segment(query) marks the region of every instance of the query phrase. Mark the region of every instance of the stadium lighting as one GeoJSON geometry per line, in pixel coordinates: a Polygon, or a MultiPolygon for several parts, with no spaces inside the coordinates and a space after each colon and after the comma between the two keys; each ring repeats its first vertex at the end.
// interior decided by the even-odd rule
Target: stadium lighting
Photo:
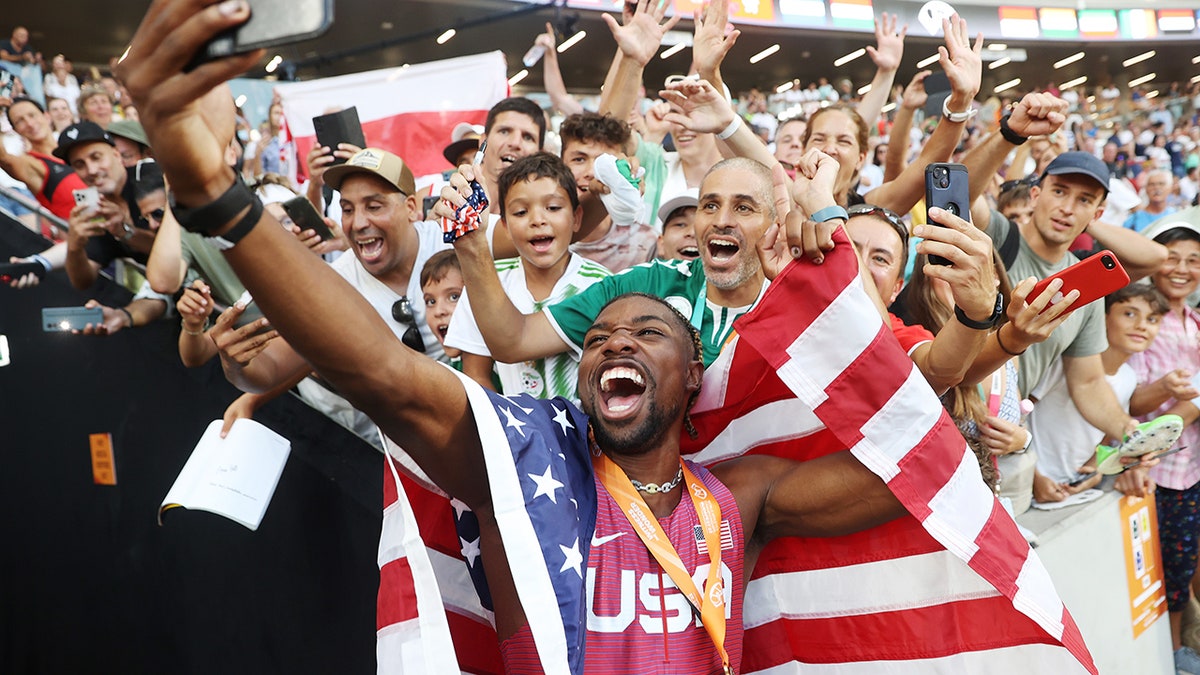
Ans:
{"type": "Polygon", "coordinates": [[[836,59],[833,63],[834,67],[839,67],[856,59],[866,54],[865,48],[861,48],[836,59]]]}
{"type": "Polygon", "coordinates": [[[1155,56],[1157,54],[1153,49],[1144,53],[1126,60],[1122,62],[1123,67],[1127,68],[1138,63],[1145,61],[1155,56]]]}
{"type": "Polygon", "coordinates": [[[660,55],[660,59],[665,60],[678,53],[688,46],[685,42],[681,42],[663,51],[660,55]]]}
{"type": "Polygon", "coordinates": [[[529,75],[529,71],[527,69],[523,69],[508,79],[508,83],[511,87],[524,79],[529,75]]]}
{"type": "Polygon", "coordinates": [[[756,64],[779,51],[780,49],[780,44],[775,44],[750,57],[749,62],[752,64],[756,64]]]}
{"type": "Polygon", "coordinates": [[[1084,58],[1086,52],[1080,51],[1070,56],[1058,61],[1053,64],[1054,69],[1059,69],[1084,58]]]}
{"type": "Polygon", "coordinates": [[[557,48],[558,53],[563,53],[582,40],[586,35],[586,31],[580,30],[562,43],[557,48]]]}
{"type": "Polygon", "coordinates": [[[1009,89],[1015,87],[1020,84],[1021,80],[1020,78],[1015,78],[999,85],[994,88],[994,93],[1000,93],[1009,89]]]}
{"type": "Polygon", "coordinates": [[[998,68],[1011,62],[1011,57],[1004,57],[991,62],[988,66],[989,70],[993,70],[998,68]]]}
{"type": "Polygon", "coordinates": [[[436,40],[437,44],[442,45],[446,43],[456,35],[456,29],[452,28],[442,33],[436,40]]]}
{"type": "Polygon", "coordinates": [[[1156,73],[1152,73],[1129,81],[1128,86],[1131,87],[1135,87],[1140,85],[1152,81],[1156,77],[1156,73]]]}

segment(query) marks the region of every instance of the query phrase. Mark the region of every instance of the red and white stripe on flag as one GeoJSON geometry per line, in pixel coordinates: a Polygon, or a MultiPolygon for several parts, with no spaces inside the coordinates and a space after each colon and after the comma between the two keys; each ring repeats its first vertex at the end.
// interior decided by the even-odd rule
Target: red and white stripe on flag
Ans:
{"type": "Polygon", "coordinates": [[[356,106],[367,144],[393,152],[406,161],[416,177],[452,168],[442,155],[443,148],[449,144],[453,127],[459,123],[483,124],[488,110],[509,93],[503,52],[494,52],[300,82],[281,84],[275,88],[282,100],[289,129],[295,139],[298,157],[303,161],[315,141],[312,118],[336,109],[356,106]]]}
{"type": "Polygon", "coordinates": [[[390,456],[398,458],[394,465],[385,458],[383,493],[384,514],[379,547],[380,580],[377,609],[377,672],[381,675],[403,673],[470,673],[476,675],[499,675],[503,672],[492,615],[480,605],[459,547],[450,499],[435,487],[397,445],[388,442],[390,456]]]}
{"type": "Polygon", "coordinates": [[[1097,673],[1080,632],[1055,591],[1049,575],[980,476],[976,460],[931,389],[895,339],[862,288],[853,251],[839,229],[836,246],[820,267],[803,260],[790,264],[768,290],[758,308],[739,321],[736,338],[706,372],[703,389],[692,414],[700,440],[683,439],[686,453],[706,465],[753,451],[804,460],[846,448],[883,480],[912,515],[847,537],[820,539],[782,539],[771,544],[760,557],[745,596],[746,645],[742,673],[958,674],[1008,675],[1015,672],[1097,673]]]}

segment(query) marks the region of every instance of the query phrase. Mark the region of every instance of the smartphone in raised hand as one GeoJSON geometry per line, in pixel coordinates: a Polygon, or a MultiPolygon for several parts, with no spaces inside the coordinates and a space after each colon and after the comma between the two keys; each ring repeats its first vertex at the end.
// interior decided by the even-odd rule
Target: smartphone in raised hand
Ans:
{"type": "MultiPolygon", "coordinates": [[[[971,218],[970,207],[969,181],[967,169],[964,165],[955,163],[931,163],[925,169],[925,188],[926,220],[931,225],[942,226],[928,217],[929,208],[941,208],[969,222],[971,218]]],[[[929,255],[929,262],[938,265],[951,265],[950,261],[941,256],[929,255]]]]}
{"type": "Polygon", "coordinates": [[[248,0],[251,12],[247,21],[221,33],[204,45],[188,65],[189,70],[209,61],[262,48],[273,47],[299,42],[317,37],[327,31],[333,21],[333,0],[248,0]]]}
{"type": "Polygon", "coordinates": [[[1042,311],[1046,311],[1074,289],[1080,291],[1080,297],[1073,302],[1069,311],[1073,311],[1127,285],[1131,280],[1114,254],[1108,250],[1104,250],[1036,283],[1026,298],[1031,301],[1043,293],[1052,280],[1061,279],[1063,283],[1060,289],[1042,311]]]}

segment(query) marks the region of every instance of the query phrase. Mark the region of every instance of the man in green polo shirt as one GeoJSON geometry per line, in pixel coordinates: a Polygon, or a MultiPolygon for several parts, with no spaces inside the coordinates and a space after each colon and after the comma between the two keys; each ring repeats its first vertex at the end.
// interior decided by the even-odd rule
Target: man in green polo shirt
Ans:
{"type": "MultiPolygon", "coordinates": [[[[472,310],[494,359],[504,362],[521,362],[567,351],[582,352],[584,334],[602,307],[620,294],[635,291],[662,297],[680,311],[701,333],[705,366],[713,362],[732,333],[733,320],[749,311],[760,299],[767,284],[755,246],[776,217],[771,171],[752,159],[734,158],[715,164],[702,181],[694,224],[701,258],[690,261],[651,261],[602,280],[579,294],[532,314],[523,314],[514,307],[501,288],[485,238],[473,235],[460,237],[455,245],[472,299],[472,310]]],[[[812,205],[814,212],[831,204],[812,205]]]]}

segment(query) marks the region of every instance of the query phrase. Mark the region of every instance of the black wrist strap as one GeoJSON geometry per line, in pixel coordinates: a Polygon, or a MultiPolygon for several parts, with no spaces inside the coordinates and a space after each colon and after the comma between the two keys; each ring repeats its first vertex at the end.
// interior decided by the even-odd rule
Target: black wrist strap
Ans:
{"type": "Polygon", "coordinates": [[[185,230],[207,236],[214,230],[224,226],[253,202],[257,200],[254,194],[244,182],[235,176],[233,184],[217,199],[207,204],[194,208],[190,208],[175,202],[173,193],[171,197],[171,211],[175,218],[185,230]]]}
{"type": "Polygon", "coordinates": [[[1004,295],[998,292],[992,315],[987,319],[983,321],[976,321],[967,316],[963,310],[957,306],[954,307],[954,314],[957,320],[965,326],[975,330],[989,330],[997,324],[1003,314],[1004,295]]]}
{"type": "Polygon", "coordinates": [[[1017,146],[1024,144],[1029,138],[1021,136],[1011,129],[1008,122],[1011,114],[1002,116],[999,123],[999,129],[1001,134],[1006,141],[1017,146]]]}
{"type": "Polygon", "coordinates": [[[221,251],[231,249],[254,228],[262,218],[264,207],[262,202],[255,196],[251,201],[249,212],[224,234],[208,238],[221,251]]]}

